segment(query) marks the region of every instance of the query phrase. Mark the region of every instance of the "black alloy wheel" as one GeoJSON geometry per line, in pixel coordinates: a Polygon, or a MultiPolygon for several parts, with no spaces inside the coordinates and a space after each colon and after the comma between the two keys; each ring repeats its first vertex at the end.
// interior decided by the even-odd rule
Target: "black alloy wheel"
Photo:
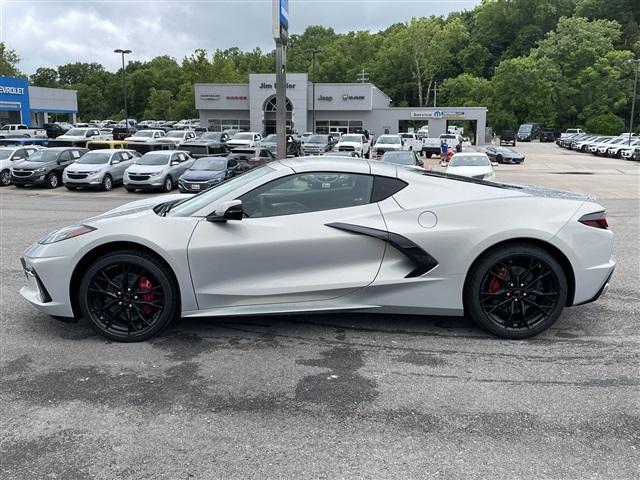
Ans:
{"type": "Polygon", "coordinates": [[[53,189],[57,188],[59,184],[59,180],[58,177],[55,172],[52,172],[47,175],[45,181],[47,188],[53,189]]]}
{"type": "Polygon", "coordinates": [[[5,169],[0,172],[0,186],[7,186],[11,184],[11,174],[9,169],[5,169]]]}
{"type": "Polygon", "coordinates": [[[110,191],[113,187],[113,181],[110,175],[106,174],[103,179],[101,186],[102,190],[106,191],[110,191]]]}
{"type": "Polygon", "coordinates": [[[567,282],[563,271],[556,259],[543,249],[533,245],[520,244],[508,246],[492,251],[479,261],[470,276],[465,293],[465,305],[476,323],[498,336],[515,339],[531,337],[549,328],[559,318],[567,299],[567,282]]]}
{"type": "Polygon", "coordinates": [[[80,307],[83,315],[97,332],[113,341],[130,342],[147,340],[162,330],[176,314],[176,308],[178,301],[178,291],[170,271],[152,255],[133,250],[107,254],[96,261],[87,269],[81,281],[79,292],[80,307]]]}

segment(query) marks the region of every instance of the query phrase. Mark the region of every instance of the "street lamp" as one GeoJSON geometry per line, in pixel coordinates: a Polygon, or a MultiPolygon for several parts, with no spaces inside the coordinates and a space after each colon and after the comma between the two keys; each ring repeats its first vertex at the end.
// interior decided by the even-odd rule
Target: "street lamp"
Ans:
{"type": "Polygon", "coordinates": [[[312,133],[316,134],[315,107],[315,103],[316,99],[315,92],[316,74],[315,67],[315,55],[322,52],[322,50],[318,48],[311,48],[306,50],[306,54],[307,53],[312,55],[312,133]]]}
{"type": "Polygon", "coordinates": [[[125,55],[133,52],[128,49],[115,49],[113,53],[120,53],[122,56],[122,80],[124,96],[124,107],[125,125],[128,130],[129,125],[128,123],[127,100],[127,92],[125,74],[125,55]]]}
{"type": "Polygon", "coordinates": [[[640,68],[640,58],[634,59],[629,60],[629,63],[635,63],[636,65],[634,84],[632,99],[632,103],[630,120],[629,135],[628,143],[631,144],[631,140],[633,131],[633,124],[635,112],[636,95],[637,91],[638,76],[638,72],[640,68]]]}

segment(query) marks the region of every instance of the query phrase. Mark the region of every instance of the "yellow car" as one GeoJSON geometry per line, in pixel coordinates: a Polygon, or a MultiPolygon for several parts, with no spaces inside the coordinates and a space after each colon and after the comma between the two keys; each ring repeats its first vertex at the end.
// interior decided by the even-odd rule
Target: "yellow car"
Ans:
{"type": "Polygon", "coordinates": [[[86,146],[89,150],[108,149],[125,149],[127,142],[122,141],[110,140],[93,140],[87,142],[86,146]]]}

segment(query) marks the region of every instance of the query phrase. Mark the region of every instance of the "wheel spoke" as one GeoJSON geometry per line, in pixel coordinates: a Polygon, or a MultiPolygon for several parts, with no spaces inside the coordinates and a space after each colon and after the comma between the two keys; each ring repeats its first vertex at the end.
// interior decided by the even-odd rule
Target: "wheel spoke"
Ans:
{"type": "Polygon", "coordinates": [[[91,309],[95,312],[97,312],[105,310],[112,307],[112,306],[116,304],[118,300],[116,299],[114,299],[114,300],[100,307],[91,309]]]}
{"type": "Polygon", "coordinates": [[[531,305],[536,308],[541,312],[542,312],[544,316],[549,316],[550,312],[549,312],[543,308],[545,307],[550,308],[552,308],[552,306],[542,306],[528,299],[524,299],[524,301],[530,305],[531,305]]]}
{"type": "Polygon", "coordinates": [[[491,313],[498,308],[504,305],[512,299],[509,298],[495,305],[491,308],[491,310],[484,312],[488,314],[490,314],[491,313]]]}
{"type": "Polygon", "coordinates": [[[104,270],[102,270],[101,272],[100,270],[100,275],[102,275],[103,279],[106,280],[109,285],[116,289],[120,290],[120,287],[109,278],[106,274],[104,270]]]}
{"type": "Polygon", "coordinates": [[[98,288],[89,288],[89,291],[102,294],[108,296],[112,298],[117,298],[116,294],[107,290],[103,289],[96,284],[94,282],[94,286],[98,288]]]}

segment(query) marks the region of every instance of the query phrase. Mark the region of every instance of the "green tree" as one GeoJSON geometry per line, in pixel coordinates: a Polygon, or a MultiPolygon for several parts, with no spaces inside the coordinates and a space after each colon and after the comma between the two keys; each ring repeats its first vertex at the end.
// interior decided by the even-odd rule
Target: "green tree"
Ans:
{"type": "Polygon", "coordinates": [[[21,59],[16,52],[12,49],[7,47],[4,42],[0,42],[0,75],[4,76],[17,77],[21,76],[21,73],[17,67],[17,65],[21,59]]]}
{"type": "Polygon", "coordinates": [[[160,119],[165,120],[169,119],[170,112],[173,107],[173,100],[171,91],[167,90],[157,90],[154,88],[150,88],[149,95],[147,102],[147,108],[144,114],[144,118],[160,119]]]}
{"type": "Polygon", "coordinates": [[[41,87],[47,87],[54,88],[58,86],[58,73],[56,69],[45,67],[39,67],[29,78],[30,84],[41,87]]]}
{"type": "Polygon", "coordinates": [[[439,91],[439,98],[441,98],[441,103],[445,105],[466,106],[487,106],[491,98],[491,82],[486,79],[478,77],[468,73],[464,73],[456,77],[445,80],[442,84],[439,91]]]}
{"type": "Polygon", "coordinates": [[[605,135],[616,135],[625,130],[625,123],[623,119],[612,113],[606,113],[593,116],[587,119],[585,123],[585,128],[591,132],[596,132],[605,135]]]}

